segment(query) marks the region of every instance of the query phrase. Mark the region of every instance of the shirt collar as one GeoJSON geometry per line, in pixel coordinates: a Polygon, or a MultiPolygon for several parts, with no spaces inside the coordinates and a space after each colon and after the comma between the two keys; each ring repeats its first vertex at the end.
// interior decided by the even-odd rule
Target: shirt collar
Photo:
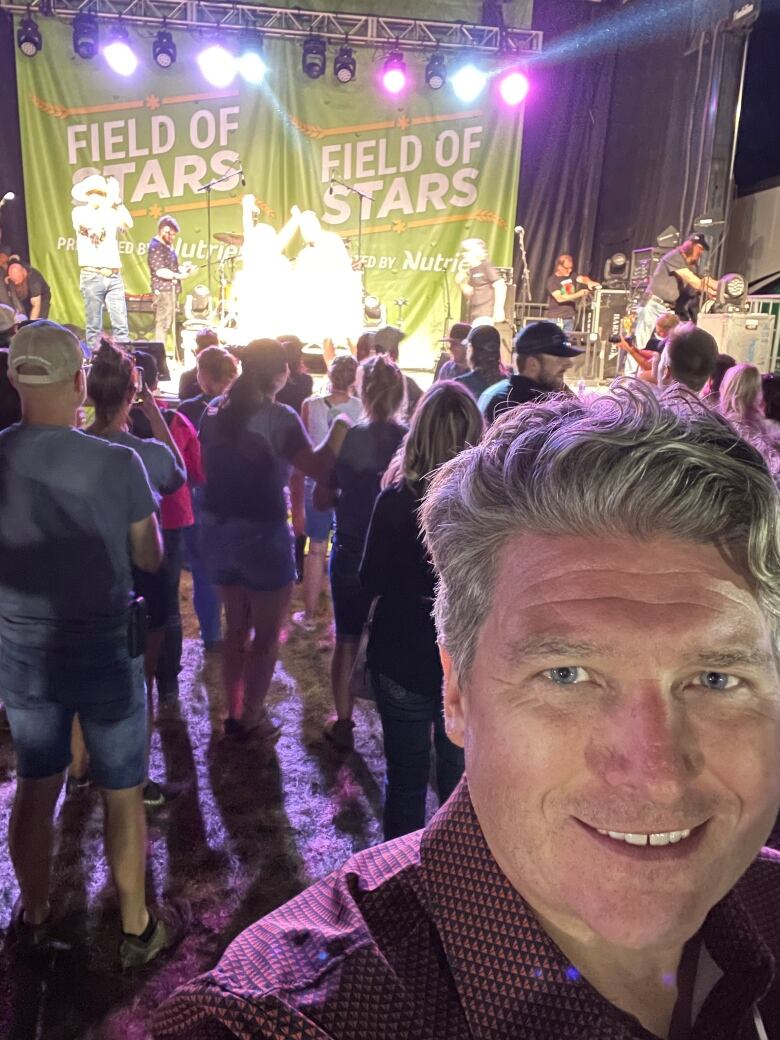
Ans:
{"type": "MultiPolygon", "coordinates": [[[[552,1035],[589,1040],[651,1037],[636,1020],[613,1006],[584,980],[543,928],[530,907],[508,881],[491,854],[478,821],[464,780],[446,805],[425,829],[421,844],[423,890],[442,942],[466,1018],[475,1040],[500,1040],[521,1035],[527,1040],[542,1040],[552,1035]]],[[[696,1036],[737,1036],[739,1024],[772,984],[774,959],[735,892],[731,892],[710,912],[702,931],[703,942],[724,975],[709,995],[697,1019],[696,1036]]]]}

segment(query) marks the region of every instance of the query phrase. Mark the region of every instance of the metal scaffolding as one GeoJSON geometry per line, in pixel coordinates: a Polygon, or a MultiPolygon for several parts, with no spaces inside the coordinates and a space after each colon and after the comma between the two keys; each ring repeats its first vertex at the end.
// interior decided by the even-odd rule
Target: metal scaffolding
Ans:
{"type": "Polygon", "coordinates": [[[71,20],[81,13],[108,20],[120,18],[126,23],[147,26],[158,26],[165,22],[168,28],[210,32],[255,29],[268,38],[304,39],[312,35],[329,42],[388,49],[396,46],[411,51],[446,51],[465,50],[509,56],[528,57],[541,51],[543,34],[536,30],[455,22],[437,21],[273,7],[245,2],[228,3],[217,0],[62,0],[44,0],[31,4],[0,0],[0,8],[15,13],[48,16],[71,20]]]}

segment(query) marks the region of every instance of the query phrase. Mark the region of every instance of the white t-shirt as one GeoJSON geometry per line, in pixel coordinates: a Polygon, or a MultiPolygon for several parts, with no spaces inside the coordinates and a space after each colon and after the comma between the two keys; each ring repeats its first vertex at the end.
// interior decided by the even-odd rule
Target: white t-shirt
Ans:
{"type": "Polygon", "coordinates": [[[111,206],[102,206],[96,209],[89,205],[75,207],[72,216],[73,226],[76,231],[77,252],[79,267],[86,267],[120,269],[121,263],[117,235],[120,229],[132,227],[133,221],[125,206],[121,205],[115,208],[111,206]],[[100,241],[93,243],[91,235],[100,237],[100,241]],[[80,229],[86,229],[87,233],[83,234],[80,229]]]}
{"type": "Polygon", "coordinates": [[[362,404],[358,398],[350,397],[345,403],[328,405],[327,396],[308,398],[308,419],[307,428],[315,448],[325,439],[334,420],[341,414],[346,414],[355,423],[359,420],[362,414],[362,404]]]}

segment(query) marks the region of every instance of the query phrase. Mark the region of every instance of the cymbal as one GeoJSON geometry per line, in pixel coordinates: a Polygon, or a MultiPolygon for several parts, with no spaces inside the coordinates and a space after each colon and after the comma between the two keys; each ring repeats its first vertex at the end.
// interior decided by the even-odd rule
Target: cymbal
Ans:
{"type": "Polygon", "coordinates": [[[242,246],[244,242],[244,236],[240,234],[228,232],[224,232],[222,233],[215,233],[213,236],[214,240],[226,245],[238,247],[242,246]]]}

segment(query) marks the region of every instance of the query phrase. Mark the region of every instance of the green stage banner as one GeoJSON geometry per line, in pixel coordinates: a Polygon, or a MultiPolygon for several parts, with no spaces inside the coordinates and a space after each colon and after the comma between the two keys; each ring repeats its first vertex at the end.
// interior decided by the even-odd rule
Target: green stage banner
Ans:
{"type": "MultiPolygon", "coordinates": [[[[196,281],[204,281],[209,249],[215,265],[236,249],[213,240],[214,232],[241,232],[241,195],[252,192],[266,221],[281,230],[294,205],[317,212],[325,228],[347,239],[352,255],[363,254],[366,290],[386,304],[388,321],[407,330],[403,359],[406,364],[427,364],[435,354],[448,317],[459,318],[461,297],[454,283],[453,261],[463,237],[485,238],[495,265],[511,264],[523,112],[505,108],[490,89],[476,105],[461,104],[449,87],[431,92],[424,82],[424,55],[406,55],[412,84],[400,100],[385,96],[378,82],[383,58],[369,49],[356,49],[357,77],[351,84],[337,84],[332,74],[333,47],[329,49],[328,70],[320,80],[310,80],[302,73],[300,44],[271,38],[264,46],[269,72],[260,88],[237,79],[225,89],[210,88],[197,67],[196,56],[205,41],[194,34],[175,33],[179,59],[171,69],[160,70],[151,59],[151,32],[128,27],[141,62],[134,75],[125,79],[109,69],[101,56],[87,62],[73,55],[70,26],[40,18],[44,49],[32,59],[16,54],[31,261],[52,284],[52,318],[84,326],[70,201],[72,184],[93,172],[116,176],[135,224],[122,244],[124,285],[129,293],[148,293],[147,245],[163,212],[173,214],[181,226],[178,254],[202,266],[196,281]],[[211,193],[211,241],[208,236],[205,182],[229,174],[211,193]],[[348,192],[346,184],[356,187],[367,199],[348,192]],[[235,169],[243,165],[246,187],[235,169]]],[[[287,251],[293,258],[304,243],[296,236],[287,251]]]]}

